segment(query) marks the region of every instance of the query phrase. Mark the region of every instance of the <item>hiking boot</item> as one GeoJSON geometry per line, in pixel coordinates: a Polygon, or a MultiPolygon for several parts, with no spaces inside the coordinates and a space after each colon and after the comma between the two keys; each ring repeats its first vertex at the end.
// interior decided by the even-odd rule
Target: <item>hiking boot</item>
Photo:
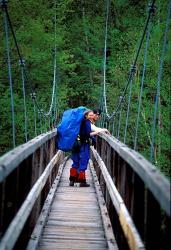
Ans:
{"type": "Polygon", "coordinates": [[[80,187],[89,187],[90,185],[86,182],[85,171],[80,171],[79,175],[78,180],[80,183],[80,187]]]}
{"type": "Polygon", "coordinates": [[[74,186],[74,181],[72,180],[70,180],[69,186],[74,186]]]}
{"type": "Polygon", "coordinates": [[[78,182],[78,176],[77,169],[75,168],[71,168],[70,171],[70,175],[69,179],[70,181],[69,186],[74,186],[74,183],[77,182],[78,182]]]}
{"type": "Polygon", "coordinates": [[[90,184],[89,184],[85,182],[81,182],[80,185],[80,187],[90,187],[90,184]]]}

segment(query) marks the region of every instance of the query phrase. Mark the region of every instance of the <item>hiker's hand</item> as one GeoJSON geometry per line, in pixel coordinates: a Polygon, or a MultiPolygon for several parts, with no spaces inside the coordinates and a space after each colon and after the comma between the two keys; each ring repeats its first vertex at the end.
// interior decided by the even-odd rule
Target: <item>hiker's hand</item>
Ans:
{"type": "Polygon", "coordinates": [[[106,129],[104,129],[104,131],[105,133],[110,135],[110,132],[106,129]]]}

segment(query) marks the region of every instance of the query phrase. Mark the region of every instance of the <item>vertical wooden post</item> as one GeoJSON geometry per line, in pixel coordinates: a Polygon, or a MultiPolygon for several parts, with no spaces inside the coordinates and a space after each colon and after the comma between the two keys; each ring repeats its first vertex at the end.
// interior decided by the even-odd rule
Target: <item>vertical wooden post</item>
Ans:
{"type": "MultiPolygon", "coordinates": [[[[99,180],[103,195],[104,195],[104,199],[106,200],[106,186],[105,181],[102,174],[101,176],[100,174],[100,180],[99,180]]],[[[104,162],[105,154],[105,142],[106,141],[102,140],[101,149],[101,157],[104,162]]]]}
{"type": "Polygon", "coordinates": [[[130,213],[131,211],[133,196],[133,190],[134,192],[133,185],[133,179],[134,173],[127,163],[124,162],[124,178],[123,182],[125,183],[124,192],[123,198],[126,205],[129,211],[130,213]]]}
{"type": "Polygon", "coordinates": [[[16,170],[12,172],[6,179],[4,187],[5,187],[4,204],[4,225],[3,230],[7,230],[6,229],[14,216],[16,212],[17,202],[17,195],[18,195],[16,191],[17,191],[16,180],[17,182],[17,172],[16,170]]]}
{"type": "Polygon", "coordinates": [[[4,230],[4,226],[5,210],[5,180],[4,182],[0,184],[0,238],[2,237],[4,230]]]}
{"type": "MultiPolygon", "coordinates": [[[[106,142],[106,166],[110,175],[111,175],[111,159],[112,161],[111,156],[111,149],[110,145],[106,142]]],[[[106,203],[107,209],[109,209],[111,198],[110,200],[110,196],[107,187],[106,189],[106,203]]]]}
{"type": "Polygon", "coordinates": [[[144,233],[145,227],[144,223],[145,209],[145,188],[144,184],[140,178],[134,173],[133,184],[133,192],[132,197],[130,196],[129,198],[131,203],[131,208],[130,212],[133,218],[135,224],[140,234],[142,239],[144,240],[144,233]]]}
{"type": "Polygon", "coordinates": [[[149,190],[147,190],[146,203],[146,207],[145,234],[145,239],[146,249],[149,250],[160,250],[160,239],[161,241],[160,233],[161,215],[161,210],[159,205],[149,190]]]}
{"type": "MultiPolygon", "coordinates": [[[[31,186],[33,186],[36,181],[42,173],[43,172],[42,169],[41,161],[42,155],[42,151],[40,147],[38,150],[36,150],[32,156],[32,175],[31,186]]],[[[31,230],[33,228],[38,217],[40,212],[41,206],[41,196],[39,196],[37,200],[30,216],[30,226],[31,230]]]]}
{"type": "Polygon", "coordinates": [[[113,166],[112,175],[112,179],[113,179],[116,186],[117,186],[118,178],[118,156],[117,152],[113,150],[113,166]]]}

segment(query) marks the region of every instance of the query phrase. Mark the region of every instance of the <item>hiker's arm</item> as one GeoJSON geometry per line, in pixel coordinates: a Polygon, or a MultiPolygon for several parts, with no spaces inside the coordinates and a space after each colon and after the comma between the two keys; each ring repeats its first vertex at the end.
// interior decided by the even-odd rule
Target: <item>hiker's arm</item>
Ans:
{"type": "Polygon", "coordinates": [[[99,132],[97,133],[101,132],[105,132],[109,134],[111,133],[105,128],[102,128],[98,127],[93,124],[91,124],[91,130],[94,132],[99,132]]]}
{"type": "Polygon", "coordinates": [[[90,133],[90,137],[94,136],[99,134],[99,132],[95,131],[90,133]]]}

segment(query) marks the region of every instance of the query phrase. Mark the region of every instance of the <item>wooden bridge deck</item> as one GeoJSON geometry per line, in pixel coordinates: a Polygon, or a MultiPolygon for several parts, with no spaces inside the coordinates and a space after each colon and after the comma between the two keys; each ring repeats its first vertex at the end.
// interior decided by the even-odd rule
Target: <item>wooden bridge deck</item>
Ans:
{"type": "MultiPolygon", "coordinates": [[[[39,241],[38,250],[71,249],[75,250],[79,249],[90,249],[94,250],[96,249],[100,250],[105,249],[118,249],[115,240],[111,236],[113,233],[108,221],[107,227],[111,231],[106,234],[110,235],[110,245],[108,244],[104,227],[105,223],[103,216],[104,208],[100,210],[98,195],[96,191],[95,186],[93,182],[93,177],[92,173],[89,168],[87,171],[87,180],[91,187],[85,187],[80,188],[78,183],[74,187],[70,187],[68,179],[69,175],[69,171],[71,164],[71,160],[68,160],[65,166],[60,179],[59,185],[55,193],[55,195],[48,218],[44,227],[43,232],[39,241]]],[[[106,209],[105,214],[106,215],[106,209]]]]}

